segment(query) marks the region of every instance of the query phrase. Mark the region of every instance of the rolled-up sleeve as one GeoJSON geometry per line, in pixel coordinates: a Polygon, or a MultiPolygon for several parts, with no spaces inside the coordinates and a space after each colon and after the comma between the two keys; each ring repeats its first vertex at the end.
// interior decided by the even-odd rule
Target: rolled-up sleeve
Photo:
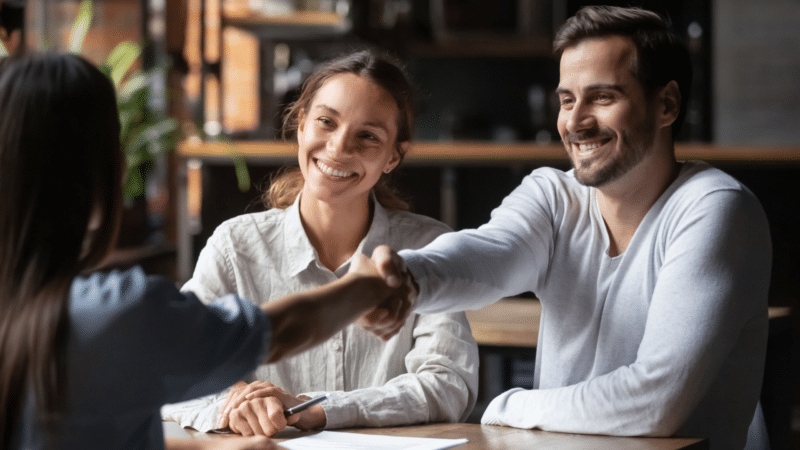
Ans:
{"type": "Polygon", "coordinates": [[[457,422],[465,420],[475,404],[478,384],[478,351],[467,321],[463,313],[416,316],[413,330],[414,346],[403,358],[408,372],[397,376],[384,384],[345,392],[333,392],[328,400],[322,405],[326,412],[328,429],[358,426],[380,427],[429,422],[457,422]]]}

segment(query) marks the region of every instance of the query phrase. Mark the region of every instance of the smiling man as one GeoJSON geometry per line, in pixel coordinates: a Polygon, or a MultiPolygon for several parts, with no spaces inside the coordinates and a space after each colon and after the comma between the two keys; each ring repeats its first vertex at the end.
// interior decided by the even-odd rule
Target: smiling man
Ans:
{"type": "MultiPolygon", "coordinates": [[[[746,187],[724,173],[700,161],[677,162],[673,142],[685,112],[692,77],[687,47],[658,15],[638,8],[584,7],[559,30],[554,44],[560,59],[558,130],[574,169],[566,172],[548,168],[536,169],[493,211],[491,221],[477,229],[445,234],[421,250],[395,253],[383,246],[372,257],[383,273],[403,279],[417,288],[416,313],[480,308],[489,300],[531,291],[541,299],[542,311],[533,389],[512,389],[493,400],[483,416],[482,423],[567,432],[643,436],[699,436],[709,438],[712,449],[742,449],[746,445],[761,386],[767,334],[767,296],[771,262],[771,247],[767,221],[758,201],[746,187]]],[[[755,413],[751,437],[764,430],[762,417],[755,413]]]]}

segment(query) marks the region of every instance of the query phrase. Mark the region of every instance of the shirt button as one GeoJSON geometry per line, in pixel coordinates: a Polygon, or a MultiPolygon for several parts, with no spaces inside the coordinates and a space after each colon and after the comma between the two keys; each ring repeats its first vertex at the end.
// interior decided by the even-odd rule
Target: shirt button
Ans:
{"type": "Polygon", "coordinates": [[[335,351],[339,351],[341,346],[340,345],[338,342],[334,342],[331,344],[331,348],[335,351]]]}

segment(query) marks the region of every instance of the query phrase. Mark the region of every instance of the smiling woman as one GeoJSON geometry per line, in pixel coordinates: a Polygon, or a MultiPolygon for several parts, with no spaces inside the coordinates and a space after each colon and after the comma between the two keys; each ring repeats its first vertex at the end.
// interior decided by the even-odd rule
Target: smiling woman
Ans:
{"type": "MultiPolygon", "coordinates": [[[[398,158],[396,165],[403,160],[409,148],[414,124],[413,99],[413,89],[397,63],[387,56],[368,51],[362,51],[347,55],[331,61],[309,77],[305,83],[299,99],[289,107],[284,118],[283,137],[288,140],[300,136],[304,114],[317,114],[316,119],[328,123],[332,118],[325,116],[320,117],[317,111],[312,111],[312,104],[319,109],[332,106],[320,101],[314,105],[318,93],[330,79],[342,75],[350,75],[349,82],[338,80],[336,88],[347,88],[346,84],[360,85],[364,90],[362,94],[378,93],[376,105],[361,100],[361,107],[379,110],[377,116],[370,116],[364,124],[371,126],[371,130],[365,130],[364,139],[379,128],[385,135],[392,127],[396,133],[392,142],[386,142],[388,136],[384,136],[384,146],[393,146],[398,158]]],[[[292,204],[302,188],[305,179],[297,168],[286,170],[272,181],[269,191],[264,194],[263,201],[267,207],[285,208],[292,204]]],[[[373,188],[380,205],[393,210],[408,210],[408,206],[390,186],[389,176],[381,176],[373,188]]],[[[347,99],[350,91],[338,91],[328,86],[333,95],[347,99]],[[348,92],[348,96],[340,94],[348,92]]]]}
{"type": "MultiPolygon", "coordinates": [[[[365,50],[329,62],[308,79],[297,102],[290,107],[284,122],[284,137],[296,138],[299,164],[276,178],[264,198],[268,211],[235,217],[217,228],[200,255],[195,272],[183,289],[194,291],[202,299],[234,292],[259,304],[268,304],[288,292],[300,292],[341,278],[360,254],[370,255],[376,246],[391,241],[396,248],[420,248],[449,230],[443,223],[407,211],[408,207],[388,185],[388,174],[401,163],[409,148],[413,119],[410,84],[396,62],[365,50]]],[[[465,420],[474,404],[477,390],[477,350],[464,313],[412,316],[399,326],[397,337],[382,342],[360,327],[354,325],[307,353],[276,364],[260,366],[255,373],[255,381],[238,383],[229,392],[165,408],[162,412],[165,418],[202,431],[227,427],[243,435],[260,434],[272,435],[290,425],[301,429],[404,425],[412,423],[465,420]],[[280,412],[322,392],[331,392],[329,399],[288,418],[280,412]]]]}
{"type": "MultiPolygon", "coordinates": [[[[382,176],[391,172],[400,161],[401,148],[407,147],[408,141],[395,145],[397,137],[397,107],[389,94],[373,82],[354,74],[337,74],[329,79],[317,92],[308,110],[301,110],[297,138],[298,142],[300,169],[305,181],[302,192],[301,213],[306,222],[320,217],[315,211],[333,204],[346,208],[351,221],[354,215],[364,219],[354,221],[364,223],[369,213],[369,192],[382,176]]],[[[338,264],[330,268],[334,271],[338,264]]]]}

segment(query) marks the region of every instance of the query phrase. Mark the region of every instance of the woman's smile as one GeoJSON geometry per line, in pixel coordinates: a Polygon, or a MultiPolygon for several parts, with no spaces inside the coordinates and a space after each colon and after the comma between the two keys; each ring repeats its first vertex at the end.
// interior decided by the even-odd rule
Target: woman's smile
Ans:
{"type": "Polygon", "coordinates": [[[336,169],[326,164],[318,159],[314,158],[315,164],[320,171],[325,174],[337,178],[345,179],[348,178],[352,178],[356,176],[355,172],[348,171],[336,169]]]}

